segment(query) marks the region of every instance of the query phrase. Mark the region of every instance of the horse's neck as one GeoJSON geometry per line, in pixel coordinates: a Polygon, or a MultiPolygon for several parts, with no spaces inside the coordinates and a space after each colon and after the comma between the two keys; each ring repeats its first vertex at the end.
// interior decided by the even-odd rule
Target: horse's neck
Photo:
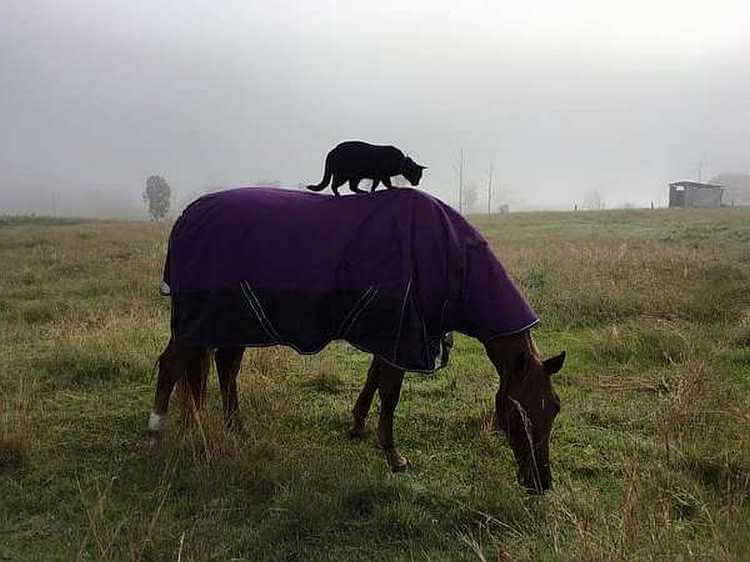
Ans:
{"type": "Polygon", "coordinates": [[[506,336],[499,336],[489,341],[485,344],[488,356],[497,369],[502,372],[506,373],[510,372],[517,358],[520,353],[526,352],[536,357],[540,356],[530,330],[526,330],[517,334],[506,336]]]}

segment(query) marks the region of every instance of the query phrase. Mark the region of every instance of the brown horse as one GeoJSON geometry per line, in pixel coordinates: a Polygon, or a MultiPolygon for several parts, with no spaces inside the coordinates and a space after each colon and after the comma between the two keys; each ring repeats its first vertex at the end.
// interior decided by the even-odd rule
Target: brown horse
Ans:
{"type": "Polygon", "coordinates": [[[366,381],[353,410],[352,436],[361,435],[376,390],[382,402],[377,437],[394,471],[402,470],[409,464],[394,446],[393,419],[405,370],[432,372],[447,364],[447,334],[456,331],[481,341],[502,379],[495,403],[498,424],[507,434],[517,462],[521,484],[539,493],[551,485],[549,462],[549,434],[560,405],[549,378],[563,366],[564,354],[542,362],[529,331],[539,320],[482,235],[451,207],[422,191],[403,188],[360,197],[324,197],[292,190],[244,188],[206,195],[188,206],[174,225],[169,243],[162,286],[172,299],[172,338],[160,358],[156,397],[149,425],[154,449],[161,443],[170,395],[178,381],[187,389],[195,410],[201,408],[210,362],[210,350],[214,350],[227,424],[236,425],[238,406],[236,379],[245,346],[288,345],[303,353],[317,353],[333,340],[344,340],[374,356],[366,381]]]}
{"type": "MultiPolygon", "coordinates": [[[[496,417],[499,426],[507,435],[517,463],[519,483],[532,492],[540,493],[551,487],[552,479],[549,463],[549,435],[554,420],[560,409],[560,401],[551,384],[551,375],[561,370],[565,357],[565,352],[546,360],[541,360],[529,329],[519,334],[494,338],[485,344],[486,353],[501,376],[501,383],[495,399],[496,417]]],[[[205,348],[181,345],[171,339],[158,361],[159,368],[155,400],[149,423],[151,448],[156,452],[160,449],[164,434],[164,426],[170,397],[176,383],[184,384],[192,401],[191,407],[199,410],[203,401],[210,364],[210,351],[205,348]]],[[[406,469],[408,462],[395,447],[393,433],[393,416],[399,400],[404,371],[392,366],[375,356],[369,369],[366,381],[353,408],[353,421],[350,434],[353,438],[363,435],[366,421],[375,392],[379,393],[381,405],[377,434],[377,443],[384,451],[393,472],[406,469]]],[[[218,375],[226,424],[230,428],[239,426],[236,378],[239,371],[244,351],[243,347],[216,349],[214,358],[218,375]]]]}

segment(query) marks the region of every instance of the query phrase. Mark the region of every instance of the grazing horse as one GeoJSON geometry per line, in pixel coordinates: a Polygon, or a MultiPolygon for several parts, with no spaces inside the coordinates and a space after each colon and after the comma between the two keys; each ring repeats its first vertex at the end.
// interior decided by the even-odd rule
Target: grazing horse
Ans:
{"type": "Polygon", "coordinates": [[[561,404],[551,385],[551,376],[562,368],[565,353],[543,361],[530,333],[538,318],[492,252],[484,238],[453,209],[421,191],[409,189],[383,191],[367,196],[332,197],[281,189],[243,188],[206,195],[185,208],[171,232],[162,288],[172,298],[171,339],[160,357],[155,399],[149,422],[151,448],[160,449],[170,396],[177,382],[186,387],[194,409],[201,407],[213,349],[227,426],[239,424],[236,379],[246,346],[288,345],[301,353],[319,353],[331,340],[342,339],[374,356],[366,380],[353,409],[352,437],[361,435],[376,390],[382,400],[376,439],[394,472],[405,469],[409,464],[394,445],[393,420],[405,371],[432,372],[447,364],[451,331],[458,331],[481,341],[501,380],[495,401],[497,425],[506,433],[518,467],[518,481],[531,492],[543,492],[553,483],[549,463],[549,434],[561,404]]]}

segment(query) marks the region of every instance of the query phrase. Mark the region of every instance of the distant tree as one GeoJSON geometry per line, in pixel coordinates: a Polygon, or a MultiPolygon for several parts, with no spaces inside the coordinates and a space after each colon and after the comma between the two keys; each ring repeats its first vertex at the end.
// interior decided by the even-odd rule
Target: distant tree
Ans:
{"type": "Polygon", "coordinates": [[[742,173],[721,173],[710,180],[710,184],[722,185],[725,189],[723,195],[723,203],[730,205],[734,203],[741,205],[746,205],[750,204],[750,175],[742,173]]]}
{"type": "Polygon", "coordinates": [[[463,191],[463,206],[468,212],[472,211],[477,202],[479,194],[479,190],[477,184],[472,181],[464,186],[463,191]]]}
{"type": "Polygon", "coordinates": [[[583,205],[585,209],[592,210],[599,210],[604,209],[605,205],[600,193],[596,190],[588,191],[584,196],[584,201],[583,205]]]}
{"type": "Polygon", "coordinates": [[[464,199],[463,194],[464,184],[464,165],[465,163],[463,146],[460,149],[460,157],[458,163],[455,167],[456,171],[458,175],[458,209],[459,213],[463,213],[463,205],[464,199]]]}
{"type": "Polygon", "coordinates": [[[142,196],[145,204],[147,205],[150,216],[155,220],[160,220],[166,216],[170,207],[171,191],[170,187],[162,177],[157,175],[151,175],[146,181],[146,188],[142,196]]]}
{"type": "Polygon", "coordinates": [[[493,188],[492,184],[494,169],[494,163],[490,162],[488,170],[487,196],[487,214],[492,213],[492,202],[493,188]]]}

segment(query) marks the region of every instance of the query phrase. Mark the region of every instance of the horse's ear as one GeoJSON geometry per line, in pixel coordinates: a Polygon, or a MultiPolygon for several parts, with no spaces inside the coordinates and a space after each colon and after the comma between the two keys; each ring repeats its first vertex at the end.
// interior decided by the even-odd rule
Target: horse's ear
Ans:
{"type": "Polygon", "coordinates": [[[554,357],[548,359],[543,362],[544,368],[547,375],[552,375],[558,372],[562,367],[566,356],[566,352],[564,351],[558,355],[554,357]]]}

